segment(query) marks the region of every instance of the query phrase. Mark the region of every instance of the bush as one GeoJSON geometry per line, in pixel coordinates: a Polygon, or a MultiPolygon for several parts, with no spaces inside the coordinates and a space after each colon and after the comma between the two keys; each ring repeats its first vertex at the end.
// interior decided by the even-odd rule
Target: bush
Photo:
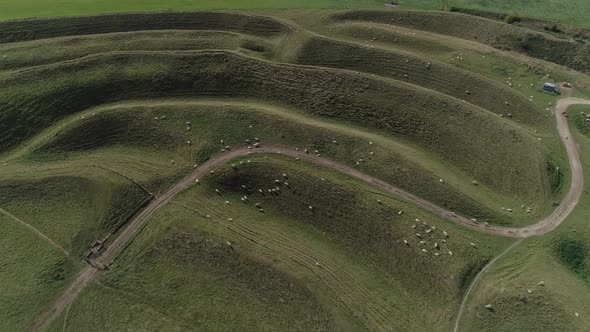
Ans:
{"type": "Polygon", "coordinates": [[[505,22],[509,24],[510,24],[522,21],[521,20],[521,18],[518,13],[513,13],[505,17],[505,22]]]}

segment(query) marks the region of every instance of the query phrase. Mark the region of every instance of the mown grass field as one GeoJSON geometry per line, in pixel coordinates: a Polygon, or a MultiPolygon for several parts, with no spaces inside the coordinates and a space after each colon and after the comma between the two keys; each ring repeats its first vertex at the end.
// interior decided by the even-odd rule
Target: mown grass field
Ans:
{"type": "MultiPolygon", "coordinates": [[[[544,80],[575,82],[577,95],[588,95],[589,75],[562,67],[586,68],[578,56],[565,62],[559,52],[538,53],[544,44],[549,51],[563,45],[581,53],[584,47],[543,33],[529,49],[504,48],[535,32],[527,28],[461,15],[454,25],[448,25],[458,14],[386,10],[255,10],[268,2],[249,2],[247,12],[143,13],[0,22],[0,155],[0,207],[27,223],[29,227],[0,213],[4,250],[10,253],[0,263],[16,267],[0,273],[0,313],[0,330],[27,330],[58,296],[82,265],[80,256],[96,238],[112,238],[147,201],[158,197],[200,165],[238,147],[262,143],[297,148],[359,170],[482,225],[520,227],[536,222],[553,210],[569,188],[569,167],[549,108],[559,97],[538,91],[544,80]],[[67,250],[67,256],[34,231],[31,227],[67,250]],[[466,26],[477,27],[466,34],[460,30],[466,26]],[[32,252],[35,260],[22,260],[32,252]]],[[[444,219],[333,170],[283,156],[257,154],[230,161],[163,205],[108,269],[97,276],[51,325],[50,331],[79,330],[353,330],[447,331],[451,329],[466,289],[480,269],[515,240],[482,233],[444,219]]],[[[580,295],[568,303],[566,286],[553,293],[535,288],[528,298],[514,289],[523,285],[510,278],[507,293],[498,294],[495,284],[485,279],[470,300],[463,324],[470,331],[564,325],[573,330],[587,326],[584,320],[568,322],[569,311],[584,301],[587,292],[576,284],[588,282],[586,235],[562,230],[566,226],[544,238],[527,240],[491,271],[537,271],[556,266],[553,274],[580,295]],[[499,310],[493,314],[481,308],[481,302],[490,300],[499,310]],[[554,322],[537,318],[540,314],[554,315],[554,322]],[[501,313],[522,309],[505,320],[501,313]]],[[[321,1],[297,6],[323,7],[384,6],[374,2],[321,1]]],[[[75,10],[76,3],[57,4],[49,15],[75,10]]],[[[87,13],[103,12],[108,1],[86,5],[87,13]]],[[[113,3],[112,10],[131,11],[132,2],[113,3]]],[[[584,132],[585,120],[576,114],[571,122],[584,132]]],[[[175,9],[196,5],[173,1],[175,9]]],[[[274,1],[273,8],[293,5],[274,1]]],[[[235,2],[215,3],[220,6],[236,6],[235,2]]]]}

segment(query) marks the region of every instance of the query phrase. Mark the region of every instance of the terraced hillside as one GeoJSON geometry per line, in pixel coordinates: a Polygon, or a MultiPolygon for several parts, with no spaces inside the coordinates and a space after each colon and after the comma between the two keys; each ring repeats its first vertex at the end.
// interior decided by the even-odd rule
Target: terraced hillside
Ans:
{"type": "MultiPolygon", "coordinates": [[[[564,150],[547,105],[558,98],[538,91],[541,76],[532,68],[506,83],[499,73],[484,66],[452,64],[446,57],[456,52],[457,40],[431,52],[411,36],[398,48],[391,39],[363,41],[376,27],[384,37],[396,34],[383,21],[387,15],[424,15],[416,12],[353,11],[281,12],[245,13],[216,12],[123,14],[0,22],[0,159],[0,214],[5,255],[0,264],[16,268],[0,272],[0,280],[7,295],[0,300],[0,330],[138,330],[153,329],[358,330],[445,331],[451,329],[478,272],[519,237],[547,232],[560,225],[582,194],[569,182],[579,174],[568,167],[573,152],[564,150]],[[39,260],[24,260],[33,251],[39,260]]],[[[494,63],[513,71],[516,59],[493,54],[494,63]]],[[[454,36],[486,43],[470,36],[454,36]]]]}

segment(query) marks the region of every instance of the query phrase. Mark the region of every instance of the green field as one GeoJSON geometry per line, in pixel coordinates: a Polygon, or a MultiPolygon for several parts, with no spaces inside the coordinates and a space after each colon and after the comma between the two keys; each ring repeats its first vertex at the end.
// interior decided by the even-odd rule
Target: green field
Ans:
{"type": "MultiPolygon", "coordinates": [[[[556,21],[586,28],[590,28],[590,24],[587,15],[590,11],[590,2],[583,0],[565,0],[561,1],[551,0],[539,0],[535,1],[527,0],[496,0],[492,1],[486,0],[449,0],[444,2],[451,6],[503,13],[512,14],[516,13],[523,16],[538,18],[551,21],[556,21]]],[[[406,0],[400,2],[404,5],[413,8],[431,10],[440,10],[443,2],[439,0],[406,0]]]]}
{"type": "Polygon", "coordinates": [[[121,12],[155,11],[174,10],[200,10],[223,9],[252,9],[305,8],[349,8],[382,7],[383,1],[379,0],[252,0],[248,1],[236,0],[173,0],[169,1],[149,0],[129,0],[119,1],[109,0],[105,1],[97,0],[79,0],[69,1],[61,0],[49,2],[34,0],[17,1],[13,0],[5,0],[0,15],[0,20],[35,17],[62,16],[85,15],[104,13],[121,12]]]}
{"type": "MultiPolygon", "coordinates": [[[[37,8],[35,16],[57,16],[122,11],[126,14],[0,21],[0,207],[0,267],[0,294],[0,330],[99,331],[113,330],[414,331],[451,331],[466,299],[459,327],[465,331],[586,330],[590,325],[588,235],[583,225],[588,203],[587,193],[567,221],[546,235],[527,238],[490,266],[466,298],[478,273],[517,240],[506,229],[531,227],[560,207],[572,184],[568,158],[550,108],[561,96],[541,92],[544,81],[571,81],[577,88],[562,95],[590,97],[586,44],[537,30],[535,25],[518,25],[454,13],[386,8],[377,1],[339,1],[169,2],[56,2],[46,10],[37,8]],[[245,9],[233,12],[137,12],[141,10],[245,9]],[[105,240],[107,254],[90,254],[95,240],[105,240]],[[84,281],[86,271],[94,271],[86,262],[103,270],[84,281]],[[78,294],[67,296],[83,281],[89,282],[78,294]],[[260,144],[266,153],[248,154],[260,144]]],[[[584,166],[589,165],[590,107],[570,107],[569,122],[581,147],[584,166]]],[[[13,3],[0,19],[29,17],[28,2],[13,3]]]]}

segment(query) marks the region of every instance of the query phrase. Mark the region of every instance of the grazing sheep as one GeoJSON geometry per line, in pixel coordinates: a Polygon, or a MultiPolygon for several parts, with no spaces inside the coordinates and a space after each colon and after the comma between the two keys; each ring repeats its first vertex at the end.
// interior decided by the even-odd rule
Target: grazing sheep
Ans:
{"type": "Polygon", "coordinates": [[[477,248],[475,244],[472,242],[471,241],[470,245],[475,248],[477,248]]]}
{"type": "Polygon", "coordinates": [[[409,244],[407,240],[405,238],[403,241],[405,245],[409,246],[409,244]]]}

